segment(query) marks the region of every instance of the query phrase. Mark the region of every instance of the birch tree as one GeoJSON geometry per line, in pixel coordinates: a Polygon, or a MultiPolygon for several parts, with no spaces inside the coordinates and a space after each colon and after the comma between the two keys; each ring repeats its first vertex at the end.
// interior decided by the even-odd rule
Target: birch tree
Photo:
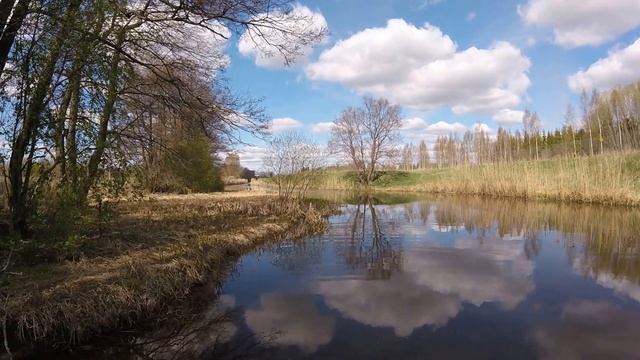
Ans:
{"type": "Polygon", "coordinates": [[[565,116],[564,115],[565,123],[565,127],[567,131],[571,133],[572,138],[573,150],[573,155],[577,157],[577,148],[575,135],[576,129],[576,116],[574,108],[572,105],[568,105],[566,109],[565,116]]]}
{"type": "Polygon", "coordinates": [[[420,169],[425,169],[429,167],[430,159],[429,151],[427,145],[423,139],[420,143],[418,151],[419,160],[418,165],[420,169]]]}

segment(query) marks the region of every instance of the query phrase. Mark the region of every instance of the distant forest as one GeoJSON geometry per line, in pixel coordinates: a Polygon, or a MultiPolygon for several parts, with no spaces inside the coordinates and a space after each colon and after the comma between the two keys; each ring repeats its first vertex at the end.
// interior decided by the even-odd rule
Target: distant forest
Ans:
{"type": "Polygon", "coordinates": [[[560,156],[596,155],[611,151],[625,151],[640,149],[640,82],[600,94],[596,92],[589,94],[583,92],[580,103],[580,108],[576,110],[571,104],[567,107],[563,127],[552,131],[543,131],[539,117],[535,112],[526,111],[523,120],[524,129],[515,131],[499,128],[495,137],[482,130],[469,130],[460,137],[454,134],[438,137],[431,152],[424,141],[419,144],[406,144],[402,151],[400,167],[405,170],[419,168],[459,166],[458,165],[545,159],[560,156]]]}

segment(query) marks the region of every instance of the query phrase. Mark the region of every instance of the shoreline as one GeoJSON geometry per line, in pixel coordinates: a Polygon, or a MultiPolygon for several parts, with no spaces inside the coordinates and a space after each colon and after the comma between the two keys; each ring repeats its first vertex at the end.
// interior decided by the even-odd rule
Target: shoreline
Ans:
{"type": "Polygon", "coordinates": [[[635,208],[640,207],[640,199],[602,198],[590,198],[573,194],[557,194],[543,193],[539,194],[523,193],[482,192],[480,191],[465,191],[460,189],[430,188],[416,187],[370,187],[369,190],[360,188],[313,188],[312,191],[337,191],[370,193],[395,194],[409,193],[416,194],[454,196],[468,196],[485,198],[490,199],[508,199],[524,201],[551,202],[561,204],[590,205],[619,207],[622,208],[635,208]]]}
{"type": "Polygon", "coordinates": [[[509,199],[525,201],[550,202],[561,204],[590,205],[619,207],[622,208],[633,208],[640,207],[640,199],[622,198],[613,196],[593,197],[577,193],[556,194],[554,193],[530,193],[524,192],[506,193],[499,191],[479,191],[473,190],[465,191],[463,187],[456,189],[439,188],[435,187],[431,189],[418,188],[410,188],[392,187],[390,188],[375,188],[374,192],[400,193],[407,192],[436,195],[459,196],[474,196],[492,199],[509,199]]]}
{"type": "Polygon", "coordinates": [[[45,264],[23,269],[24,274],[10,278],[7,285],[8,298],[5,308],[11,348],[47,346],[56,343],[75,345],[102,333],[134,326],[170,309],[172,305],[189,297],[195,286],[205,284],[221,284],[232,266],[242,255],[272,241],[298,237],[323,231],[326,227],[325,217],[334,212],[330,205],[315,204],[312,208],[281,204],[271,195],[256,192],[252,194],[238,193],[152,196],[142,202],[125,204],[118,209],[121,213],[114,233],[106,236],[118,236],[122,242],[116,245],[120,250],[109,249],[103,255],[55,264],[45,264]]]}
{"type": "Polygon", "coordinates": [[[368,191],[377,192],[409,192],[469,196],[484,196],[492,198],[507,198],[527,200],[629,207],[640,207],[640,153],[612,153],[590,157],[560,158],[548,160],[517,162],[443,168],[380,171],[380,176],[366,189],[355,183],[353,173],[348,170],[336,170],[328,171],[321,175],[313,189],[318,190],[368,191]]]}
{"type": "MultiPolygon", "coordinates": [[[[640,198],[630,198],[602,197],[590,198],[586,196],[575,193],[560,194],[544,193],[528,193],[524,192],[512,193],[481,191],[464,191],[462,187],[457,189],[438,188],[436,187],[430,189],[426,185],[422,187],[418,185],[410,187],[385,187],[373,186],[368,189],[356,187],[351,188],[339,187],[316,187],[308,189],[311,191],[333,191],[346,192],[400,194],[404,193],[434,195],[457,196],[467,196],[480,197],[490,199],[508,199],[524,201],[551,202],[561,204],[590,205],[619,207],[622,208],[636,208],[640,207],[640,198]]],[[[261,186],[269,187],[261,184],[261,186]]]]}

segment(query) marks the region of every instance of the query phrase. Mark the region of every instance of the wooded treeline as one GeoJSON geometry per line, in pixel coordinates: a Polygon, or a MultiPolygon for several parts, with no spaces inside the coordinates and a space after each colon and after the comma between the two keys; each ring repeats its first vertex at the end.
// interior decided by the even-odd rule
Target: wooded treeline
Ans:
{"type": "Polygon", "coordinates": [[[267,122],[260,103],[250,98],[235,96],[219,73],[229,62],[224,52],[228,39],[235,34],[248,33],[262,52],[279,53],[287,64],[294,60],[303,47],[320,41],[326,30],[304,25],[309,20],[293,12],[290,0],[0,0],[0,28],[1,138],[5,143],[2,162],[12,228],[27,237],[36,223],[52,223],[61,217],[69,218],[68,209],[81,209],[91,196],[117,196],[133,178],[149,191],[179,190],[184,187],[199,191],[213,190],[220,187],[215,154],[238,137],[238,131],[260,132],[267,122]],[[276,34],[278,42],[256,40],[276,34]]]}
{"type": "Polygon", "coordinates": [[[399,159],[399,167],[405,170],[420,168],[457,166],[461,165],[546,159],[559,156],[572,156],[595,155],[611,151],[627,151],[640,149],[640,82],[600,94],[594,92],[590,94],[582,93],[579,113],[570,104],[566,109],[564,127],[552,131],[543,131],[538,114],[526,111],[523,120],[523,130],[511,131],[500,127],[494,136],[480,129],[466,131],[461,137],[454,134],[438,137],[430,153],[424,141],[417,146],[413,144],[406,144],[399,159]]]}

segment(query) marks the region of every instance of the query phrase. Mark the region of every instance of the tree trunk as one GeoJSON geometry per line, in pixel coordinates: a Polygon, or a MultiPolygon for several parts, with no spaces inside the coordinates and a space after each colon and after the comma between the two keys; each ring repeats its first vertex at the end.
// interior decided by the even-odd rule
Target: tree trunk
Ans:
{"type": "Polygon", "coordinates": [[[15,0],[1,0],[0,3],[0,34],[2,34],[7,24],[7,21],[15,4],[15,0]]]}
{"type": "Polygon", "coordinates": [[[12,216],[12,224],[14,229],[24,235],[28,234],[26,201],[23,174],[23,162],[30,138],[39,125],[40,117],[45,107],[45,99],[51,83],[56,63],[61,53],[68,31],[69,26],[79,7],[81,0],[72,0],[67,10],[61,27],[50,45],[49,54],[44,63],[43,69],[36,84],[20,130],[13,143],[9,166],[9,178],[11,182],[9,200],[12,216]]]}
{"type": "Polygon", "coordinates": [[[67,159],[66,176],[70,181],[72,188],[76,190],[77,182],[77,145],[76,140],[78,115],[80,103],[80,74],[76,74],[71,80],[72,93],[69,114],[69,119],[66,146],[67,159]]]}
{"type": "MultiPolygon", "coordinates": [[[[71,185],[74,190],[78,190],[77,185],[77,180],[78,176],[77,169],[77,130],[78,116],[80,108],[81,94],[81,82],[83,70],[88,56],[92,48],[91,43],[88,43],[85,37],[82,46],[76,53],[72,69],[70,73],[70,82],[69,86],[71,90],[71,97],[69,115],[68,130],[65,149],[67,158],[65,181],[70,180],[71,185]]],[[[97,9],[98,14],[96,17],[93,33],[100,34],[104,21],[104,14],[101,9],[97,9]]]]}
{"type": "Polygon", "coordinates": [[[619,143],[620,151],[622,151],[624,150],[622,133],[622,128],[621,124],[623,120],[621,115],[620,113],[620,109],[617,109],[616,112],[616,120],[618,129],[619,143]]]}
{"type": "MultiPolygon", "coordinates": [[[[121,58],[121,53],[115,50],[111,61],[108,76],[108,85],[104,108],[99,123],[98,136],[96,142],[96,148],[89,160],[86,178],[80,195],[82,200],[86,199],[90,189],[95,181],[102,158],[107,145],[108,124],[115,108],[115,103],[118,96],[118,83],[119,65],[121,58]]],[[[120,47],[124,43],[125,33],[124,28],[119,34],[116,47],[120,47]]]]}
{"type": "Polygon", "coordinates": [[[598,122],[599,136],[600,150],[600,154],[603,154],[603,145],[604,139],[602,133],[602,128],[600,116],[598,111],[596,108],[596,114],[598,122]]]}
{"type": "Polygon", "coordinates": [[[588,127],[590,143],[590,153],[592,157],[594,154],[593,142],[592,133],[591,124],[589,123],[588,127]]]}
{"type": "MultiPolygon", "coordinates": [[[[30,0],[18,0],[14,8],[13,5],[13,1],[3,0],[0,6],[1,17],[5,17],[10,19],[9,20],[4,27],[3,25],[4,30],[0,38],[0,77],[3,72],[16,36],[22,25],[28,11],[30,0]],[[9,14],[13,8],[13,14],[9,18],[9,14]],[[4,12],[8,10],[8,14],[4,12]]],[[[6,23],[3,20],[2,25],[6,23]]]]}
{"type": "Polygon", "coordinates": [[[73,91],[71,87],[71,82],[70,80],[64,95],[56,116],[55,130],[54,134],[55,150],[55,162],[58,167],[58,174],[60,182],[62,183],[65,176],[65,142],[64,135],[65,122],[67,114],[73,91]]]}

